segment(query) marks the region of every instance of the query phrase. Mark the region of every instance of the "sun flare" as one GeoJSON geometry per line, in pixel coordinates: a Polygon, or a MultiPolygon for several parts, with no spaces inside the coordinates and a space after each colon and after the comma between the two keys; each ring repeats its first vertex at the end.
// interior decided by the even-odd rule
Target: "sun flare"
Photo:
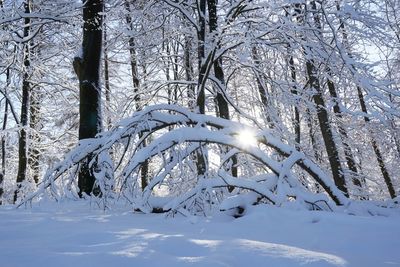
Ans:
{"type": "Polygon", "coordinates": [[[256,146],[257,142],[257,140],[254,132],[251,131],[246,129],[247,130],[244,130],[240,131],[236,137],[239,142],[240,143],[245,146],[256,146]]]}

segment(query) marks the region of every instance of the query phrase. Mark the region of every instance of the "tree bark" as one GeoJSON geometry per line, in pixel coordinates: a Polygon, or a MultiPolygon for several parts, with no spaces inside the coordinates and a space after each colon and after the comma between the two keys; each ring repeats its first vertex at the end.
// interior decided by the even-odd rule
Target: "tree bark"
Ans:
{"type": "MultiPolygon", "coordinates": [[[[318,119],[320,128],[324,142],[326,151],[328,156],[328,160],[331,168],[333,178],[336,186],[348,197],[348,190],[346,186],[345,178],[343,174],[343,170],[340,161],[338,150],[334,139],[324,99],[323,98],[322,90],[319,79],[317,75],[317,71],[314,60],[307,57],[311,57],[307,54],[307,50],[303,45],[303,50],[306,57],[306,74],[307,72],[309,86],[314,90],[312,98],[315,104],[318,119]]],[[[302,25],[304,21],[304,12],[302,8],[301,4],[295,4],[295,13],[297,16],[297,22],[302,25]]]]}
{"type": "MultiPolygon", "coordinates": [[[[134,100],[135,100],[136,110],[138,111],[141,109],[140,104],[141,99],[139,93],[140,85],[140,81],[138,75],[138,66],[135,45],[135,41],[133,37],[130,37],[128,41],[129,47],[130,58],[131,72],[133,87],[135,95],[134,100]]],[[[146,159],[141,166],[140,170],[141,172],[141,183],[142,191],[148,185],[148,181],[149,163],[146,159]]],[[[126,21],[128,25],[130,31],[134,30],[131,17],[130,16],[131,10],[129,1],[125,1],[125,7],[128,13],[126,17],[126,21]]],[[[146,145],[146,140],[143,140],[142,145],[144,148],[146,145]]],[[[139,133],[139,138],[143,138],[143,134],[139,133]]]]}
{"type": "MultiPolygon", "coordinates": [[[[227,94],[226,89],[226,85],[223,68],[222,67],[222,57],[217,58],[219,59],[214,60],[214,65],[213,63],[215,77],[219,84],[215,86],[216,95],[215,99],[217,104],[217,116],[225,119],[230,120],[229,106],[224,94],[227,94]]],[[[217,39],[218,31],[218,25],[217,8],[218,0],[207,0],[208,5],[209,21],[209,25],[210,33],[212,36],[212,41],[215,46],[219,48],[219,43],[217,39]]],[[[233,177],[238,177],[237,162],[237,156],[235,155],[230,159],[232,160],[231,165],[232,163],[231,172],[233,177]]]]}
{"type": "MultiPolygon", "coordinates": [[[[206,0],[197,0],[198,22],[198,29],[197,33],[198,45],[197,47],[198,51],[198,76],[196,106],[197,109],[200,114],[205,114],[205,87],[208,71],[209,73],[211,63],[213,58],[212,54],[208,55],[207,60],[205,57],[205,44],[206,22],[206,0]]],[[[196,152],[196,161],[197,173],[199,177],[203,176],[206,172],[206,157],[201,148],[196,152]]]]}
{"type": "MultiPolygon", "coordinates": [[[[4,192],[4,178],[6,174],[6,142],[4,134],[1,139],[1,149],[2,155],[1,162],[0,183],[0,205],[2,204],[2,200],[1,199],[4,192]]],[[[5,99],[5,105],[3,121],[2,130],[5,131],[7,127],[8,115],[8,111],[9,101],[7,97],[5,99]]],[[[9,87],[10,83],[10,70],[11,69],[7,68],[6,73],[6,83],[5,92],[7,95],[7,88],[9,87]]]]}
{"type": "Polygon", "coordinates": [[[348,190],[346,186],[345,178],[343,174],[343,170],[341,166],[338,150],[335,143],[327,112],[325,103],[323,98],[319,80],[317,76],[317,72],[313,60],[308,60],[306,63],[307,74],[309,78],[310,87],[315,90],[313,96],[313,100],[316,106],[317,114],[318,119],[327,154],[335,184],[347,197],[348,195],[348,190]]]}
{"type": "MultiPolygon", "coordinates": [[[[354,185],[359,187],[361,189],[362,185],[361,181],[357,178],[358,174],[357,165],[354,158],[352,150],[350,146],[347,142],[348,138],[348,136],[347,132],[341,122],[342,121],[339,121],[337,125],[342,142],[344,150],[346,162],[349,169],[352,173],[353,177],[355,175],[352,179],[354,185]]],[[[341,120],[343,117],[338,101],[338,97],[334,83],[329,79],[327,81],[329,91],[334,103],[333,109],[336,116],[339,120],[341,120]]],[[[327,69],[328,74],[331,73],[327,69]]]]}
{"type": "MultiPolygon", "coordinates": [[[[350,145],[347,142],[348,136],[347,132],[342,123],[341,120],[343,118],[341,109],[340,109],[338,97],[335,85],[333,81],[329,77],[327,80],[327,84],[329,92],[332,98],[334,103],[333,110],[336,116],[339,120],[337,125],[343,146],[346,162],[349,169],[352,173],[351,173],[353,184],[361,189],[362,185],[361,186],[361,181],[357,178],[358,174],[357,166],[356,165],[350,145]]],[[[323,32],[320,15],[318,12],[316,2],[312,0],[311,5],[313,12],[313,16],[314,22],[318,30],[319,35],[321,40],[324,40],[323,32]]],[[[327,65],[324,70],[329,76],[333,76],[330,69],[327,65]]]]}
{"type": "Polygon", "coordinates": [[[103,51],[104,59],[104,76],[105,92],[105,96],[106,122],[106,126],[107,130],[110,130],[112,125],[111,117],[110,113],[111,113],[110,105],[111,107],[111,97],[110,76],[109,66],[108,49],[108,43],[107,28],[105,22],[103,26],[104,36],[104,47],[103,51]]]}
{"type": "Polygon", "coordinates": [[[191,58],[192,40],[189,36],[185,36],[184,45],[184,62],[186,79],[189,83],[187,87],[188,104],[188,108],[193,111],[195,110],[195,102],[196,98],[195,93],[195,86],[190,83],[194,80],[194,74],[192,62],[191,58]]]}
{"type": "Polygon", "coordinates": [[[257,49],[255,45],[253,45],[251,49],[251,53],[253,62],[255,68],[253,72],[254,72],[256,80],[258,92],[262,105],[262,107],[265,117],[267,123],[270,128],[275,128],[275,125],[271,115],[271,114],[268,113],[272,110],[268,107],[272,104],[268,96],[269,93],[268,90],[266,82],[266,76],[265,74],[261,72],[260,67],[261,58],[260,57],[257,49]]]}
{"type": "MultiPolygon", "coordinates": [[[[370,141],[374,151],[377,161],[389,193],[392,199],[396,197],[397,195],[394,189],[393,183],[389,173],[386,167],[382,154],[380,150],[377,142],[370,131],[370,141]]],[[[364,113],[364,120],[367,125],[370,123],[370,119],[367,114],[368,112],[362,89],[358,84],[356,87],[358,97],[362,112],[364,113]]],[[[350,50],[348,42],[348,36],[343,19],[339,19],[340,25],[340,30],[342,34],[344,43],[345,43],[346,52],[349,58],[354,58],[350,50]]],[[[341,9],[339,1],[336,1],[336,8],[339,12],[341,9]]],[[[351,64],[350,66],[355,72],[356,70],[355,65],[351,64]]]]}
{"type": "Polygon", "coordinates": [[[206,0],[197,0],[198,6],[198,16],[199,28],[197,32],[198,42],[198,67],[199,75],[198,73],[197,106],[200,114],[205,114],[205,86],[207,74],[208,65],[210,60],[205,60],[205,36],[206,20],[205,16],[206,10],[206,0]]]}
{"type": "Polygon", "coordinates": [[[298,150],[300,147],[301,135],[301,131],[300,114],[298,106],[298,89],[296,85],[296,71],[294,63],[294,59],[290,51],[289,63],[288,61],[289,65],[291,80],[292,86],[291,93],[293,94],[295,98],[294,113],[294,117],[293,124],[295,136],[295,145],[298,150]]]}
{"type": "Polygon", "coordinates": [[[37,87],[31,92],[30,115],[30,121],[29,123],[31,131],[30,136],[31,144],[29,148],[29,155],[28,162],[33,175],[33,179],[37,185],[39,183],[40,169],[40,153],[39,144],[41,139],[39,134],[40,128],[40,111],[41,95],[37,87]]]}
{"type": "MultiPolygon", "coordinates": [[[[30,42],[26,42],[24,45],[24,57],[23,61],[24,69],[22,85],[22,99],[21,108],[20,127],[18,151],[18,169],[16,183],[17,181],[17,189],[14,194],[14,202],[18,201],[17,200],[19,191],[21,187],[21,183],[26,180],[28,162],[27,147],[28,142],[27,141],[28,136],[27,131],[28,124],[29,118],[29,113],[30,97],[31,85],[29,81],[30,76],[29,69],[31,65],[30,56],[31,51],[30,42]]],[[[30,28],[31,20],[28,15],[28,17],[24,19],[24,37],[28,37],[30,32],[30,28]]],[[[24,3],[24,9],[26,14],[31,13],[31,7],[32,3],[31,0],[26,0],[24,3]]]]}
{"type": "MultiPolygon", "coordinates": [[[[370,138],[373,149],[380,169],[386,185],[388,189],[391,198],[393,199],[397,196],[395,191],[394,188],[391,178],[387,169],[377,142],[373,136],[372,137],[372,133],[369,134],[371,134],[370,138]]],[[[365,115],[366,114],[368,114],[367,108],[361,88],[361,87],[357,86],[357,91],[359,100],[361,107],[361,109],[365,115]]],[[[368,125],[370,121],[370,118],[366,115],[364,116],[364,120],[368,125]]]]}
{"type": "MultiPolygon", "coordinates": [[[[83,10],[83,21],[84,19],[83,31],[82,54],[74,58],[74,68],[79,80],[80,88],[80,101],[79,112],[80,116],[79,131],[79,140],[90,138],[94,138],[102,129],[101,108],[101,100],[100,77],[99,71],[102,45],[102,29],[104,4],[102,0],[83,0],[84,5],[83,10]]],[[[88,165],[92,157],[88,157],[81,165],[78,178],[79,194],[82,197],[84,193],[88,195],[93,193],[96,195],[100,193],[95,190],[94,192],[95,177],[93,172],[95,167],[88,165]]]]}

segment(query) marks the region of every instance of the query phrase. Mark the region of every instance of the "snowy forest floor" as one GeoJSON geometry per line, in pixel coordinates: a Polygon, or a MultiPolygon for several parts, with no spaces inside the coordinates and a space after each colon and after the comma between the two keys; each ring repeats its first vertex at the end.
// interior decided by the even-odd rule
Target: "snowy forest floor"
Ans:
{"type": "Polygon", "coordinates": [[[118,210],[104,212],[90,205],[88,200],[62,203],[50,203],[34,204],[32,208],[0,207],[0,267],[72,266],[76,267],[133,266],[141,267],[150,266],[174,266],[269,266],[273,267],[310,266],[347,266],[362,267],[400,266],[400,215],[397,210],[388,216],[361,217],[338,213],[303,211],[267,206],[254,206],[246,211],[246,215],[237,219],[220,213],[210,218],[195,217],[191,218],[181,216],[167,217],[163,214],[142,214],[118,210]]]}

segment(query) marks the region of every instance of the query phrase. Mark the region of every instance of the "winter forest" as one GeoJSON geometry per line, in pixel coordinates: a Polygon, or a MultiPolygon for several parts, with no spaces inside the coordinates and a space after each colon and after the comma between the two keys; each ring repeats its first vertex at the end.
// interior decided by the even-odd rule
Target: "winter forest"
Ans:
{"type": "Polygon", "coordinates": [[[400,14],[398,1],[219,1],[214,0],[182,1],[56,1],[30,0],[1,2],[1,147],[1,196],[4,203],[18,202],[38,189],[50,191],[53,197],[93,195],[108,201],[120,197],[140,209],[153,208],[149,201],[150,196],[170,197],[174,199],[168,209],[184,207],[191,212],[204,211],[229,196],[253,192],[254,201],[278,205],[295,201],[314,209],[330,208],[328,201],[340,206],[351,200],[394,200],[399,192],[398,164],[400,157],[399,106],[400,102],[399,83],[400,14]]]}
{"type": "Polygon", "coordinates": [[[161,213],[168,217],[207,217],[223,212],[235,218],[244,216],[256,206],[289,207],[296,210],[341,213],[369,216],[398,213],[400,186],[400,2],[396,0],[140,0],[54,0],[0,0],[0,134],[1,142],[0,205],[25,208],[46,202],[83,201],[104,212],[122,208],[139,213],[161,213]]]}

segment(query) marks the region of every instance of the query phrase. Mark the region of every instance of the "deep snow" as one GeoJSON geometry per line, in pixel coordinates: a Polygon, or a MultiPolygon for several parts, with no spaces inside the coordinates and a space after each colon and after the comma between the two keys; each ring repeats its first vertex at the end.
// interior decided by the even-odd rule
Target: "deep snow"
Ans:
{"type": "Polygon", "coordinates": [[[152,266],[203,266],[269,266],[273,267],[310,266],[346,266],[363,267],[400,266],[400,215],[394,211],[388,217],[380,216],[365,217],[336,213],[294,210],[269,206],[251,206],[244,217],[236,219],[225,214],[218,214],[211,218],[187,217],[180,215],[166,217],[166,214],[142,214],[130,212],[122,209],[104,212],[84,201],[76,202],[36,204],[29,208],[0,207],[0,267],[75,266],[97,267],[110,266],[135,266],[139,267],[152,266]]]}

